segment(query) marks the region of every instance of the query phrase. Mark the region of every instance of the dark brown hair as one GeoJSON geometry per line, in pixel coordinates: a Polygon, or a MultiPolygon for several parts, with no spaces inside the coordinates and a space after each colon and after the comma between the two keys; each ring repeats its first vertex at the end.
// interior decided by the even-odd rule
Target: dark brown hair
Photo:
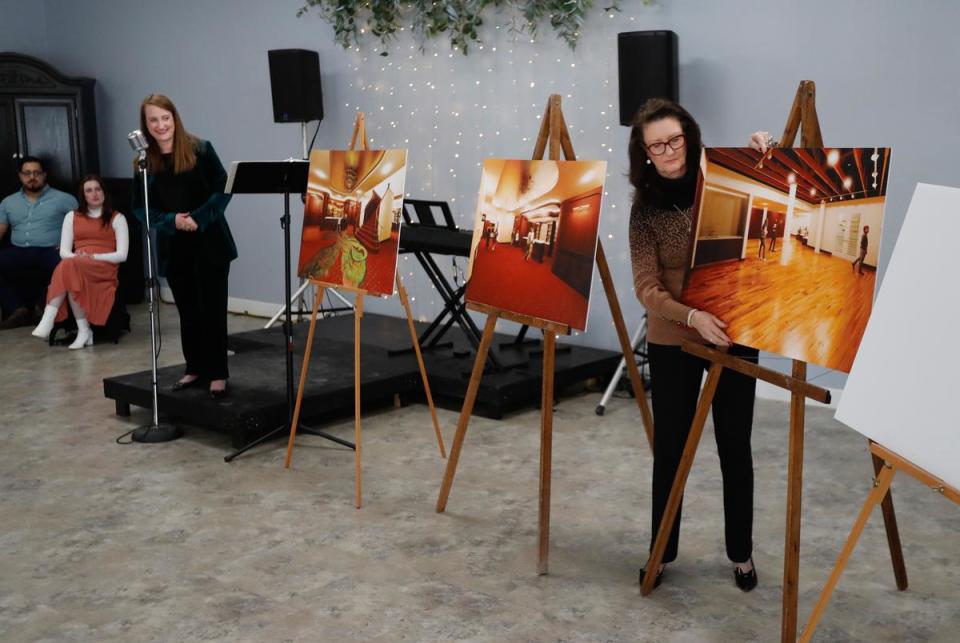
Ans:
{"type": "Polygon", "coordinates": [[[649,158],[643,137],[643,127],[647,124],[666,118],[675,118],[680,124],[685,137],[686,153],[686,166],[688,170],[699,165],[700,160],[702,140],[699,126],[689,112],[675,102],[666,99],[652,98],[647,101],[634,117],[629,141],[628,152],[630,164],[629,181],[635,188],[634,205],[659,202],[662,194],[655,177],[657,171],[652,162],[648,162],[649,158]]]}
{"type": "Polygon", "coordinates": [[[88,174],[83,177],[79,183],[77,198],[79,205],[76,212],[82,216],[89,217],[89,207],[85,198],[85,194],[84,187],[87,182],[94,181],[98,183],[104,194],[104,199],[100,221],[102,226],[106,227],[111,224],[112,219],[115,213],[112,206],[110,197],[104,186],[103,180],[99,175],[93,174],[88,174]]]}
{"type": "Polygon", "coordinates": [[[28,163],[35,163],[40,165],[40,169],[44,172],[46,172],[46,168],[43,162],[40,158],[34,156],[28,155],[19,157],[17,164],[18,173],[23,170],[23,166],[28,163]]]}
{"type": "Polygon", "coordinates": [[[184,127],[179,114],[172,100],[165,95],[157,94],[150,94],[142,102],[140,108],[140,128],[149,144],[147,152],[148,173],[155,173],[161,169],[161,153],[158,143],[149,132],[146,121],[145,110],[146,106],[151,105],[171,112],[174,121],[173,170],[176,174],[188,171],[194,168],[197,161],[196,150],[199,142],[197,138],[188,132],[184,127]]]}

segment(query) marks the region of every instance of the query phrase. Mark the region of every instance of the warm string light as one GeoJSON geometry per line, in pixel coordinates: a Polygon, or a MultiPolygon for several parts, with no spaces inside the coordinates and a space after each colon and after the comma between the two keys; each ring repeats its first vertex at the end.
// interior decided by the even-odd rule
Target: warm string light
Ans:
{"type": "MultiPolygon", "coordinates": [[[[392,43],[387,58],[376,45],[365,52],[356,47],[345,53],[350,59],[344,114],[349,121],[356,110],[367,112],[368,143],[381,147],[403,147],[409,150],[405,191],[406,197],[448,201],[459,228],[472,229],[483,159],[529,157],[547,98],[553,92],[564,96],[563,110],[579,159],[607,159],[608,169],[600,233],[612,265],[622,303],[635,301],[628,281],[629,252],[619,241],[626,238],[626,221],[620,218],[621,204],[629,204],[630,192],[626,180],[626,130],[617,125],[617,81],[610,76],[609,60],[616,59],[616,32],[637,28],[620,20],[601,24],[594,33],[586,32],[576,52],[570,52],[561,41],[532,43],[528,38],[513,40],[508,29],[496,26],[482,34],[486,44],[473,46],[468,57],[443,49],[448,43],[430,42],[422,54],[407,30],[392,43]]],[[[442,307],[434,286],[412,263],[405,276],[404,285],[417,305],[414,317],[429,321],[442,307]]],[[[342,137],[332,133],[333,147],[340,147],[342,137]]],[[[617,15],[633,24],[637,17],[617,15]]],[[[466,270],[466,260],[460,260],[460,269],[466,270]]],[[[603,292],[596,283],[593,295],[603,292]]],[[[592,306],[591,310],[604,310],[605,306],[592,306]]]]}

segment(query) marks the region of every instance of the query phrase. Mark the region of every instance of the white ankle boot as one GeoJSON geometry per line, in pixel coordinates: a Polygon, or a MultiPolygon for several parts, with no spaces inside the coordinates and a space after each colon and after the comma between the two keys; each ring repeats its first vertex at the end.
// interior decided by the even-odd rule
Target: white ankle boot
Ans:
{"type": "Polygon", "coordinates": [[[58,308],[50,305],[46,305],[42,318],[31,334],[36,337],[43,339],[48,339],[53,327],[58,310],[58,308]]]}
{"type": "Polygon", "coordinates": [[[93,333],[88,321],[85,319],[77,319],[78,332],[75,341],[69,345],[69,349],[75,350],[80,349],[93,344],[93,333]]]}

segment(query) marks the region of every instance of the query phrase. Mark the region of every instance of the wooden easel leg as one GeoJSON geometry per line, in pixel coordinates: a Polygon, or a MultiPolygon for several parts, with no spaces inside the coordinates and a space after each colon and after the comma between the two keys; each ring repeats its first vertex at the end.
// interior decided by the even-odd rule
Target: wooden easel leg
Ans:
{"type": "Polygon", "coordinates": [[[407,294],[402,284],[398,270],[396,277],[396,283],[400,299],[406,313],[408,326],[419,367],[430,412],[440,452],[442,458],[447,458],[441,430],[432,396],[419,341],[413,321],[412,313],[407,294]]]}
{"type": "Polygon", "coordinates": [[[498,314],[489,314],[487,319],[479,347],[461,412],[459,417],[457,429],[445,471],[441,486],[436,508],[436,512],[444,512],[455,474],[466,431],[478,391],[484,368],[488,351],[491,345],[498,314]]]}
{"type": "Polygon", "coordinates": [[[549,99],[550,108],[549,123],[549,160],[560,160],[561,144],[560,137],[562,113],[561,108],[561,98],[559,94],[552,94],[549,99]]]}
{"type": "MultiPolygon", "coordinates": [[[[805,397],[794,392],[791,396],[791,412],[788,459],[787,502],[783,584],[781,641],[796,641],[799,570],[799,562],[804,442],[804,425],[805,397]]],[[[806,362],[793,360],[792,376],[796,379],[806,381],[806,362]]]]}
{"type": "Polygon", "coordinates": [[[355,344],[354,348],[355,376],[355,389],[354,393],[355,411],[355,505],[358,510],[362,505],[362,471],[361,464],[362,460],[361,437],[361,412],[360,341],[360,334],[364,295],[357,293],[355,303],[355,344]]]}
{"type": "Polygon", "coordinates": [[[713,362],[710,367],[698,404],[695,415],[680,461],[669,496],[646,567],[651,572],[646,574],[640,590],[645,597],[651,593],[657,575],[656,571],[661,563],[676,518],[687,481],[719,381],[723,368],[719,363],[713,362]]]}
{"type": "Polygon", "coordinates": [[[640,412],[649,447],[652,453],[654,428],[653,418],[639,371],[637,367],[633,348],[624,321],[622,313],[602,244],[598,242],[596,256],[598,269],[605,292],[631,383],[640,412]]]}
{"type": "MultiPolygon", "coordinates": [[[[892,497],[892,491],[888,491],[884,497],[881,504],[886,533],[891,556],[891,560],[898,590],[903,591],[908,588],[908,579],[905,564],[892,497]]],[[[872,452],[871,454],[875,474],[878,478],[884,468],[884,460],[872,452]]]]}
{"type": "Polygon", "coordinates": [[[541,417],[541,438],[540,459],[538,545],[538,575],[544,575],[548,572],[552,458],[552,417],[555,359],[556,335],[551,331],[545,331],[544,339],[541,417]]]}
{"type": "Polygon", "coordinates": [[[881,469],[878,473],[874,486],[867,498],[852,528],[845,545],[840,554],[833,570],[822,592],[806,626],[799,641],[806,642],[810,640],[823,613],[831,595],[865,527],[867,521],[875,506],[882,503],[884,498],[889,496],[889,489],[897,469],[881,464],[881,469]]]}
{"type": "Polygon", "coordinates": [[[301,369],[300,378],[292,421],[284,464],[284,468],[291,468],[292,454],[300,415],[302,400],[312,348],[317,317],[319,306],[322,299],[324,289],[318,287],[314,302],[305,350],[301,369]]]}

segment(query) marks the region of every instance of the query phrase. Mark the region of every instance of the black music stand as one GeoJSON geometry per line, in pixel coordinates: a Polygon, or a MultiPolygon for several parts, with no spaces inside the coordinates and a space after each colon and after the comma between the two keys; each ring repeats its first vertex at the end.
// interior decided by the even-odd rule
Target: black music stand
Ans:
{"type": "MultiPolygon", "coordinates": [[[[291,294],[290,205],[290,193],[301,194],[306,193],[309,162],[305,160],[291,159],[284,161],[259,161],[233,162],[229,170],[225,193],[230,194],[284,194],[284,212],[280,222],[284,232],[284,252],[285,316],[283,327],[286,338],[285,347],[286,369],[286,391],[288,415],[287,422],[261,436],[243,447],[224,457],[225,462],[230,462],[239,455],[282,432],[291,430],[294,406],[293,355],[294,344],[292,327],[291,294]]],[[[355,450],[355,444],[324,432],[298,424],[298,431],[322,437],[355,450]]]]}

